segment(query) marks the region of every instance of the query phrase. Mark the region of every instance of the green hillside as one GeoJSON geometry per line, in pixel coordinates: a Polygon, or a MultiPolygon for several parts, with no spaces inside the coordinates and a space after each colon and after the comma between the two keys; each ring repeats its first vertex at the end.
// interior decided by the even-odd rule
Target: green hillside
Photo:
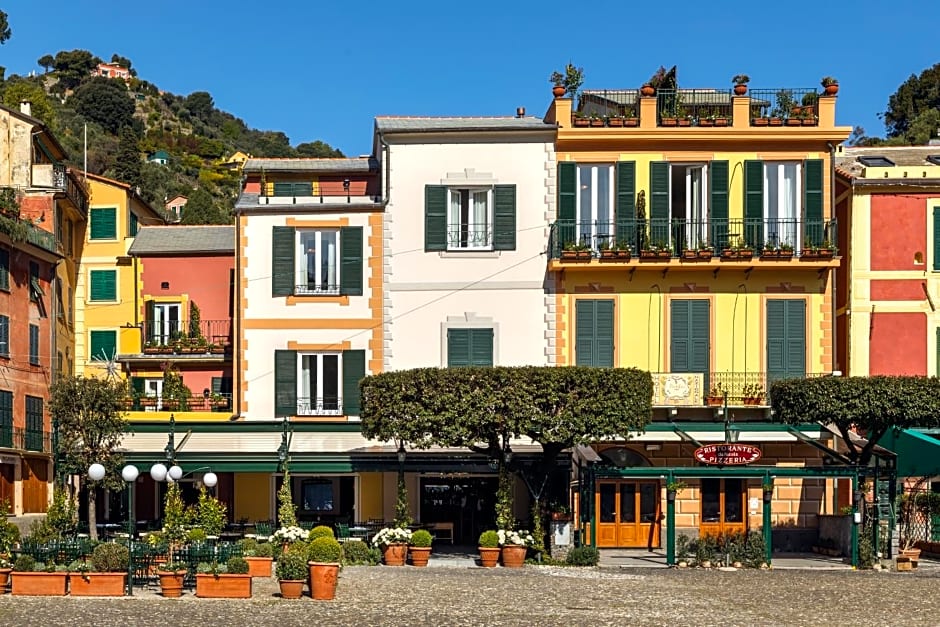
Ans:
{"type": "Polygon", "coordinates": [[[50,126],[69,154],[69,165],[83,168],[85,128],[87,124],[87,165],[89,171],[140,186],[142,196],[160,209],[165,201],[181,193],[189,198],[183,217],[184,224],[231,223],[232,210],[239,186],[239,172],[223,164],[234,152],[241,151],[256,157],[316,157],[343,156],[341,152],[320,141],[292,145],[284,132],[251,129],[240,118],[216,108],[210,93],[201,90],[184,96],[160,90],[157,86],[138,77],[130,60],[115,54],[110,61],[130,70],[132,76],[128,82],[118,78],[93,77],[91,73],[102,60],[86,50],[72,50],[44,56],[37,61],[43,72],[25,76],[0,77],[0,95],[4,105],[16,110],[23,99],[32,102],[32,114],[50,126]],[[170,155],[167,166],[146,162],[147,156],[162,150],[170,155]]]}

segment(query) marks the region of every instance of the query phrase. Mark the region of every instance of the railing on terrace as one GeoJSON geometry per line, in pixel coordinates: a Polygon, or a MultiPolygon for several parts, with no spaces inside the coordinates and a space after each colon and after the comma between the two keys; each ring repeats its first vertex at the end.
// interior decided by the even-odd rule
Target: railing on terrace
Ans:
{"type": "Polygon", "coordinates": [[[801,257],[832,256],[837,253],[837,225],[835,220],[803,220],[795,219],[723,219],[705,220],[659,219],[594,220],[588,221],[558,220],[552,225],[549,242],[549,256],[554,259],[567,257],[566,251],[581,251],[585,258],[601,257],[604,250],[629,251],[631,257],[644,257],[651,252],[663,258],[686,257],[688,252],[705,253],[721,256],[728,251],[751,251],[751,256],[778,259],[801,257]]]}
{"type": "Polygon", "coordinates": [[[219,394],[215,393],[207,397],[203,395],[196,395],[184,400],[165,398],[160,396],[146,395],[124,398],[124,409],[128,411],[144,411],[148,412],[165,411],[214,412],[221,412],[232,411],[232,394],[228,393],[219,394]]]}
{"type": "Polygon", "coordinates": [[[51,438],[49,433],[16,427],[2,426],[0,429],[0,447],[41,452],[51,452],[51,438]]]}
{"type": "Polygon", "coordinates": [[[343,415],[343,410],[342,399],[338,396],[330,397],[298,397],[297,402],[297,416],[324,416],[343,415]]]}
{"type": "Polygon", "coordinates": [[[65,181],[65,192],[67,197],[83,216],[87,216],[88,195],[84,183],[72,172],[68,172],[65,181]]]}
{"type": "Polygon", "coordinates": [[[638,122],[640,113],[639,108],[639,90],[587,90],[581,93],[578,109],[574,115],[575,125],[580,126],[590,126],[592,120],[599,120],[609,126],[635,126],[630,120],[638,122]]]}
{"type": "MultiPolygon", "coordinates": [[[[735,372],[724,371],[702,373],[704,381],[703,396],[703,406],[721,406],[725,404],[737,406],[769,406],[768,392],[774,381],[790,378],[812,378],[828,376],[832,373],[779,373],[755,371],[739,371],[735,372]]],[[[674,374],[672,373],[653,373],[657,374],[674,374]]]]}
{"type": "Polygon", "coordinates": [[[369,189],[364,189],[361,181],[352,181],[349,188],[336,188],[342,183],[326,183],[315,185],[311,182],[276,182],[270,190],[262,186],[259,197],[265,199],[283,199],[282,203],[296,203],[298,198],[308,199],[312,198],[317,199],[320,204],[344,201],[350,202],[354,199],[360,199],[364,197],[376,202],[381,199],[374,194],[367,193],[369,189]]]}
{"type": "Polygon", "coordinates": [[[27,223],[27,242],[54,253],[63,251],[57,245],[54,235],[31,224],[27,223]]]}
{"type": "Polygon", "coordinates": [[[173,353],[183,354],[192,353],[223,353],[232,344],[232,320],[147,320],[140,324],[142,344],[145,353],[151,352],[168,354],[173,353]]]}
{"type": "Polygon", "coordinates": [[[656,94],[657,102],[658,124],[662,126],[727,126],[731,124],[732,116],[732,89],[681,89],[677,90],[659,89],[656,94]]]}
{"type": "Polygon", "coordinates": [[[750,126],[779,126],[783,125],[792,126],[814,126],[818,124],[817,101],[820,93],[814,88],[781,88],[777,89],[756,89],[750,90],[750,126]]]}

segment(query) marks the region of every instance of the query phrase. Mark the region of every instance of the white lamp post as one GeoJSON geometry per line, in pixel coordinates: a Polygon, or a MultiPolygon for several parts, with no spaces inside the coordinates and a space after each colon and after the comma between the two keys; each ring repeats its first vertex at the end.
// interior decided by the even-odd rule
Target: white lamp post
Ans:
{"type": "MultiPolygon", "coordinates": [[[[121,473],[122,478],[127,488],[128,496],[128,523],[127,527],[129,540],[132,543],[136,535],[136,526],[134,492],[133,487],[139,475],[139,471],[137,467],[131,464],[123,466],[121,473]]],[[[101,463],[94,463],[89,466],[87,473],[88,477],[94,481],[99,481],[103,480],[106,474],[106,469],[101,463]]],[[[133,562],[130,558],[128,561],[127,582],[127,592],[129,596],[133,596],[133,562]]]]}

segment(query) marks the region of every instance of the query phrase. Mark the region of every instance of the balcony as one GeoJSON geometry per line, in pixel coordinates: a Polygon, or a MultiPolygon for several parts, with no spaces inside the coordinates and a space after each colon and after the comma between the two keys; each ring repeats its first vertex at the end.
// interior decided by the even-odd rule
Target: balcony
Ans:
{"type": "Polygon", "coordinates": [[[298,397],[297,402],[297,416],[343,416],[343,410],[342,399],[337,396],[320,398],[306,397],[298,397]]]}
{"type": "Polygon", "coordinates": [[[31,188],[46,188],[65,192],[66,188],[66,166],[59,164],[33,164],[32,171],[31,188]]]}
{"type": "Polygon", "coordinates": [[[52,253],[59,254],[63,253],[62,247],[58,245],[53,234],[30,224],[26,223],[27,228],[26,233],[26,241],[36,246],[44,249],[52,253]]]}
{"type": "Polygon", "coordinates": [[[185,400],[164,398],[160,396],[146,395],[124,398],[124,409],[129,412],[215,412],[232,413],[232,394],[226,393],[224,394],[212,394],[208,396],[198,395],[185,400]]]}
{"type": "Polygon", "coordinates": [[[559,220],[552,225],[549,242],[549,260],[556,260],[568,267],[586,264],[596,267],[647,264],[681,264],[690,268],[697,266],[714,266],[729,263],[759,264],[771,267],[779,266],[780,262],[822,263],[827,267],[835,264],[837,252],[837,225],[835,220],[819,221],[791,219],[725,219],[703,220],[659,219],[590,221],[559,220]]]}
{"type": "Polygon", "coordinates": [[[654,386],[653,405],[660,407],[685,407],[692,408],[733,406],[742,407],[767,408],[770,404],[768,393],[769,387],[774,381],[786,378],[808,378],[831,376],[831,373],[804,373],[800,375],[785,375],[756,371],[744,371],[734,372],[725,371],[702,373],[652,373],[654,386]]]}
{"type": "Polygon", "coordinates": [[[380,202],[380,197],[366,194],[366,184],[362,181],[355,181],[347,188],[339,188],[326,182],[315,185],[309,182],[297,183],[273,183],[273,190],[266,190],[263,186],[258,198],[259,204],[272,205],[287,205],[298,204],[302,205],[319,204],[331,205],[370,202],[380,202]]]}
{"type": "Polygon", "coordinates": [[[51,438],[49,433],[4,425],[0,427],[0,447],[13,449],[47,453],[51,452],[51,438]]]}
{"type": "Polygon", "coordinates": [[[232,342],[232,320],[149,320],[139,324],[139,351],[128,354],[121,354],[120,359],[125,361],[143,359],[170,359],[219,361],[231,358],[232,342]]]}

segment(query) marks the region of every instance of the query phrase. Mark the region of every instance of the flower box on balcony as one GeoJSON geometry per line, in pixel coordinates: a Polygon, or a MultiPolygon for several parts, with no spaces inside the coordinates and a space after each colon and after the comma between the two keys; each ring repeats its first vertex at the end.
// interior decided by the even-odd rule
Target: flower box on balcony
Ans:
{"type": "Polygon", "coordinates": [[[609,127],[622,127],[624,120],[622,117],[610,117],[607,122],[609,127]]]}
{"type": "Polygon", "coordinates": [[[808,260],[833,259],[834,255],[834,251],[831,249],[819,248],[821,249],[803,249],[801,253],[801,258],[808,260]]]}
{"type": "Polygon", "coordinates": [[[721,396],[707,396],[706,401],[707,405],[711,407],[721,406],[725,399],[721,396]]]}
{"type": "Polygon", "coordinates": [[[561,259],[568,261],[590,261],[592,254],[590,250],[563,250],[561,253],[561,259]]]}
{"type": "Polygon", "coordinates": [[[644,260],[667,261],[673,256],[670,250],[641,250],[640,254],[640,258],[644,260]]]}
{"type": "Polygon", "coordinates": [[[674,117],[662,117],[661,120],[661,126],[672,127],[678,126],[678,118],[674,117]]]}
{"type": "Polygon", "coordinates": [[[752,120],[752,126],[768,126],[770,122],[770,118],[764,117],[753,117],[752,120]]]}
{"type": "Polygon", "coordinates": [[[799,126],[803,123],[802,122],[800,118],[795,118],[791,117],[786,119],[786,126],[799,126]]]}
{"type": "Polygon", "coordinates": [[[572,122],[573,126],[581,128],[590,126],[590,121],[588,118],[578,117],[574,117],[572,122]]]}
{"type": "Polygon", "coordinates": [[[602,118],[591,118],[590,121],[590,126],[593,127],[604,127],[605,125],[605,120],[602,118]]]}
{"type": "Polygon", "coordinates": [[[613,250],[609,249],[600,251],[600,259],[610,261],[614,260],[621,261],[629,261],[631,258],[631,251],[627,250],[613,250]]]}
{"type": "Polygon", "coordinates": [[[698,126],[705,127],[711,127],[715,126],[715,120],[707,118],[701,118],[698,122],[698,126]]]}
{"type": "Polygon", "coordinates": [[[784,122],[782,118],[774,117],[773,118],[769,118],[769,125],[772,126],[782,126],[784,122]]]}
{"type": "Polygon", "coordinates": [[[791,260],[794,254],[792,250],[780,250],[766,249],[761,252],[760,259],[773,260],[785,260],[783,261],[791,260]]]}
{"type": "Polygon", "coordinates": [[[688,127],[692,125],[692,120],[689,118],[679,118],[678,121],[678,126],[683,127],[688,127]]]}
{"type": "Polygon", "coordinates": [[[721,260],[731,260],[748,261],[752,259],[753,255],[753,251],[748,249],[724,249],[721,253],[721,260]]]}
{"type": "Polygon", "coordinates": [[[715,127],[727,127],[730,123],[730,119],[726,117],[716,117],[715,120],[715,127]]]}
{"type": "Polygon", "coordinates": [[[623,127],[637,127],[639,124],[639,118],[635,117],[628,117],[623,119],[623,127]]]}
{"type": "Polygon", "coordinates": [[[758,396],[759,397],[744,397],[743,400],[744,405],[757,406],[761,405],[762,398],[758,396]]]}

